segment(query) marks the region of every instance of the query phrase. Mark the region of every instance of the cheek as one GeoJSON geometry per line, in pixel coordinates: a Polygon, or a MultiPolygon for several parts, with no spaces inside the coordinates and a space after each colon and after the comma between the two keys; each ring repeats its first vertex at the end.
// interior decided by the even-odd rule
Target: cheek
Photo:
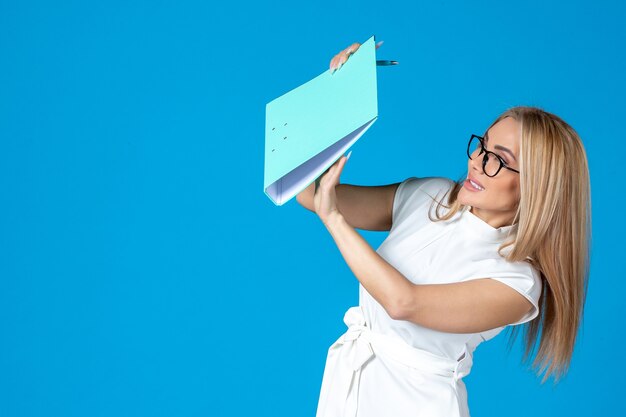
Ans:
{"type": "Polygon", "coordinates": [[[502,190],[503,194],[507,196],[506,200],[510,206],[515,206],[519,203],[520,197],[520,193],[519,180],[515,180],[510,182],[504,186],[502,190]]]}

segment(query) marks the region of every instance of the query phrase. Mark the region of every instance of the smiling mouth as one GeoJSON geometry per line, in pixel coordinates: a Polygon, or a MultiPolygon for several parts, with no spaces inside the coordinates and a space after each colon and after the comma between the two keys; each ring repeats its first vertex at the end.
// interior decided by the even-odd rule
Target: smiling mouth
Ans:
{"type": "Polygon", "coordinates": [[[469,178],[467,178],[467,182],[469,183],[471,187],[479,191],[483,191],[485,189],[473,181],[469,178]]]}

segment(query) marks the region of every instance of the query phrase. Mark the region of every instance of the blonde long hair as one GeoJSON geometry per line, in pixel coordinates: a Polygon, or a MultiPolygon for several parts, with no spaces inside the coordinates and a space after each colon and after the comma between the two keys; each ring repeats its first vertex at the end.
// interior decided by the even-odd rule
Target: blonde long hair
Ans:
{"type": "MultiPolygon", "coordinates": [[[[540,328],[542,332],[537,354],[532,364],[533,369],[539,367],[538,374],[546,370],[542,383],[552,374],[555,378],[555,383],[568,372],[579,327],[582,323],[589,276],[591,224],[590,182],[586,154],[580,138],[574,129],[559,117],[536,107],[519,106],[508,109],[497,118],[487,130],[505,117],[513,117],[521,125],[520,158],[520,199],[513,223],[517,225],[516,231],[499,248],[500,255],[509,261],[527,261],[541,273],[543,288],[539,303],[540,311],[537,317],[529,322],[524,335],[525,347],[523,361],[527,362],[537,341],[540,328]],[[502,255],[502,250],[509,246],[508,254],[502,255]]],[[[437,204],[435,221],[449,219],[466,206],[459,203],[457,196],[465,179],[460,179],[437,204]],[[440,213],[441,206],[448,209],[445,214],[440,213]],[[448,204],[443,204],[448,194],[448,204]]],[[[509,342],[509,349],[515,339],[520,326],[508,326],[513,329],[509,342]]]]}

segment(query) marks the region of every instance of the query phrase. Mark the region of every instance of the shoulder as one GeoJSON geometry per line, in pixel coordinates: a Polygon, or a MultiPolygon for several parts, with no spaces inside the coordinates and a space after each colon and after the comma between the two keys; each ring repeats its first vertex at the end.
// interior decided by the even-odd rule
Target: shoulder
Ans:
{"type": "Polygon", "coordinates": [[[507,285],[514,289],[526,298],[533,306],[529,312],[516,322],[509,324],[513,326],[525,323],[534,319],[539,315],[540,307],[540,299],[543,288],[542,275],[536,268],[526,261],[520,261],[511,263],[516,268],[499,274],[495,274],[489,277],[507,285]]]}
{"type": "Polygon", "coordinates": [[[402,195],[411,196],[417,193],[424,194],[433,197],[437,197],[450,190],[454,186],[455,182],[449,178],[443,177],[409,177],[400,183],[396,193],[402,195]]]}
{"type": "Polygon", "coordinates": [[[435,200],[440,200],[451,188],[456,183],[452,180],[444,177],[409,177],[400,183],[397,189],[393,200],[392,223],[397,223],[413,213],[417,213],[427,209],[428,206],[435,200]]]}
{"type": "Polygon", "coordinates": [[[511,324],[512,325],[522,324],[535,318],[539,312],[539,301],[542,293],[543,285],[543,279],[541,274],[536,268],[526,261],[518,261],[510,262],[500,256],[496,257],[478,260],[468,265],[468,275],[459,281],[466,281],[477,279],[489,278],[500,282],[512,288],[529,300],[534,307],[519,321],[511,324]]]}
{"type": "Polygon", "coordinates": [[[522,293],[537,301],[542,291],[542,277],[540,272],[532,265],[526,261],[509,261],[498,255],[497,256],[480,259],[475,261],[469,271],[469,276],[465,277],[462,281],[487,277],[503,282],[515,288],[522,293]]]}

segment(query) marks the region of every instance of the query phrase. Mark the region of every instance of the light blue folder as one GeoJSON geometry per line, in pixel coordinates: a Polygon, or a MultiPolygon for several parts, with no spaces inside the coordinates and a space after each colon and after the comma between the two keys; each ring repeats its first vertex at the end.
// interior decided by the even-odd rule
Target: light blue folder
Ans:
{"type": "Polygon", "coordinates": [[[265,152],[264,192],[278,206],[282,205],[302,191],[322,174],[350,148],[378,118],[375,37],[372,36],[333,74],[328,70],[304,84],[266,104],[265,152]]]}

